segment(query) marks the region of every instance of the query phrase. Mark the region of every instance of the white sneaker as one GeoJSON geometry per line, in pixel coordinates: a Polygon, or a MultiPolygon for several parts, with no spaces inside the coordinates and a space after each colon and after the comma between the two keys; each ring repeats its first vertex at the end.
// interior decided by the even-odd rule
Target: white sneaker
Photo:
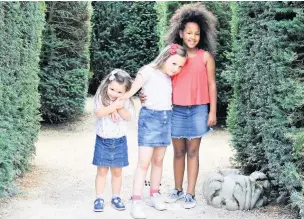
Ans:
{"type": "Polygon", "coordinates": [[[163,199],[162,198],[161,194],[157,193],[154,193],[152,197],[150,197],[149,205],[152,207],[153,207],[157,210],[162,211],[167,209],[166,204],[165,204],[163,199]]]}
{"type": "Polygon", "coordinates": [[[174,189],[168,196],[167,198],[166,196],[165,202],[168,203],[173,203],[180,199],[183,199],[185,196],[183,191],[179,191],[176,189],[174,189]]]}
{"type": "Polygon", "coordinates": [[[142,200],[133,200],[131,206],[131,212],[130,212],[133,218],[136,219],[145,219],[146,217],[146,216],[142,209],[142,200]]]}

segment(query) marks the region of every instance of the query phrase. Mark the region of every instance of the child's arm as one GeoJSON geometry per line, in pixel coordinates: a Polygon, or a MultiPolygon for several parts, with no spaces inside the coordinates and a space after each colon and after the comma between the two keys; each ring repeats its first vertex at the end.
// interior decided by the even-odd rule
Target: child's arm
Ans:
{"type": "Polygon", "coordinates": [[[208,121],[208,126],[211,126],[216,125],[217,99],[216,78],[215,80],[215,62],[213,57],[210,53],[206,52],[205,57],[207,69],[208,82],[208,86],[210,98],[210,109],[208,121]]]}
{"type": "Polygon", "coordinates": [[[128,121],[131,120],[131,114],[127,109],[123,108],[119,109],[117,109],[117,113],[119,114],[121,118],[128,121]]]}
{"type": "Polygon", "coordinates": [[[115,101],[111,104],[108,106],[99,108],[99,109],[95,111],[95,115],[98,117],[104,117],[109,115],[114,112],[118,109],[123,108],[124,104],[124,101],[122,100],[117,100],[115,101]]]}
{"type": "Polygon", "coordinates": [[[133,81],[132,86],[130,90],[131,91],[126,92],[120,99],[124,99],[125,100],[130,98],[131,97],[144,85],[145,81],[145,80],[142,74],[139,72],[136,77],[134,83],[133,81]]]}
{"type": "MultiPolygon", "coordinates": [[[[139,72],[136,77],[134,83],[133,81],[131,89],[122,96],[123,97],[118,98],[118,100],[126,100],[133,96],[144,84],[145,83],[145,79],[141,73],[142,72],[139,72]]],[[[127,121],[131,120],[132,116],[129,111],[123,107],[119,109],[118,108],[117,112],[120,116],[122,118],[127,121]]],[[[114,121],[113,117],[112,120],[114,121]]]]}
{"type": "Polygon", "coordinates": [[[134,110],[134,105],[132,101],[132,100],[128,99],[130,100],[126,100],[126,101],[123,108],[117,110],[117,112],[120,116],[122,118],[125,120],[129,121],[133,119],[134,118],[135,108],[134,110]]]}

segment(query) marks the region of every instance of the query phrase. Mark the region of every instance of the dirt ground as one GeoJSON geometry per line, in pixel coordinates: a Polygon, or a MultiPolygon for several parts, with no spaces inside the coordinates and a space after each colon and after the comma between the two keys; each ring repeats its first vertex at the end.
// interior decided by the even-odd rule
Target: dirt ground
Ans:
{"type": "MultiPolygon", "coordinates": [[[[133,176],[137,160],[137,145],[136,122],[130,122],[128,130],[129,154],[130,165],[123,170],[123,181],[122,198],[125,202],[127,209],[121,212],[114,210],[110,205],[111,194],[110,179],[109,175],[105,191],[105,211],[100,213],[93,212],[93,202],[95,197],[94,184],[96,169],[91,163],[94,149],[95,133],[93,106],[93,98],[88,98],[85,115],[73,122],[57,126],[42,126],[36,146],[37,150],[31,171],[22,178],[17,180],[17,184],[20,190],[18,194],[11,198],[0,199],[0,219],[51,219],[55,218],[70,219],[104,218],[109,219],[124,218],[131,218],[129,211],[130,203],[129,198],[132,188],[133,176]]],[[[250,211],[238,211],[230,212],[223,209],[217,209],[207,205],[202,195],[203,180],[206,174],[219,168],[225,168],[230,166],[229,160],[233,153],[229,145],[229,134],[222,130],[217,130],[203,137],[200,152],[200,169],[196,192],[198,204],[194,209],[186,210],[182,208],[181,201],[167,206],[169,210],[160,212],[148,206],[144,207],[148,218],[167,219],[197,219],[201,218],[208,219],[217,219],[221,218],[232,219],[284,219],[291,218],[288,211],[284,210],[277,206],[270,206],[250,211]]],[[[174,185],[172,160],[173,154],[173,149],[171,145],[167,151],[164,163],[164,169],[161,190],[162,194],[167,195],[174,185]]],[[[144,188],[144,201],[148,200],[149,187],[144,188]]],[[[136,101],[137,111],[140,103],[136,101]]]]}

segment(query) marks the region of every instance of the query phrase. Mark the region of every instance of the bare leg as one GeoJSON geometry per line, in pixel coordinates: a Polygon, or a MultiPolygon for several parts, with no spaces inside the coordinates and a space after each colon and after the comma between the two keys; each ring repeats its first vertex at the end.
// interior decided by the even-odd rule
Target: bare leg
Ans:
{"type": "Polygon", "coordinates": [[[187,142],[187,168],[188,184],[187,193],[192,194],[190,195],[195,195],[195,188],[197,180],[199,168],[199,150],[201,139],[202,138],[196,138],[194,139],[185,141],[187,142]]]}
{"type": "Polygon", "coordinates": [[[163,146],[161,147],[155,147],[154,150],[152,157],[152,158],[151,177],[150,182],[151,183],[150,188],[154,190],[159,190],[159,187],[162,175],[163,167],[163,161],[167,147],[163,146]]]}
{"type": "Polygon", "coordinates": [[[150,164],[154,149],[155,148],[149,147],[141,146],[139,147],[138,158],[138,162],[137,167],[135,173],[133,185],[133,196],[142,196],[142,191],[147,171],[150,164]]]}
{"type": "Polygon", "coordinates": [[[186,139],[172,139],[174,150],[174,162],[173,160],[174,170],[175,188],[181,191],[182,189],[183,180],[185,168],[185,163],[186,145],[186,139]]]}
{"type": "Polygon", "coordinates": [[[112,190],[112,194],[119,195],[120,195],[122,182],[122,168],[120,167],[112,167],[110,168],[112,177],[111,178],[112,190]]]}
{"type": "Polygon", "coordinates": [[[96,197],[102,197],[104,193],[104,189],[106,181],[106,178],[108,173],[109,167],[97,167],[97,173],[95,181],[95,183],[96,197]]]}

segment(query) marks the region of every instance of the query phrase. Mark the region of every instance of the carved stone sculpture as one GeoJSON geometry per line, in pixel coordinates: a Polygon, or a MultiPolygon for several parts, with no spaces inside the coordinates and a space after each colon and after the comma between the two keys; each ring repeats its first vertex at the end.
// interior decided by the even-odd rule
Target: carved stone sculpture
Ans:
{"type": "Polygon", "coordinates": [[[208,204],[218,208],[224,208],[228,210],[249,210],[255,207],[260,207],[267,204],[268,197],[270,188],[270,184],[265,174],[261,172],[254,172],[249,176],[240,175],[240,171],[236,169],[223,169],[213,173],[208,174],[204,182],[203,189],[203,193],[206,200],[208,204]]]}

